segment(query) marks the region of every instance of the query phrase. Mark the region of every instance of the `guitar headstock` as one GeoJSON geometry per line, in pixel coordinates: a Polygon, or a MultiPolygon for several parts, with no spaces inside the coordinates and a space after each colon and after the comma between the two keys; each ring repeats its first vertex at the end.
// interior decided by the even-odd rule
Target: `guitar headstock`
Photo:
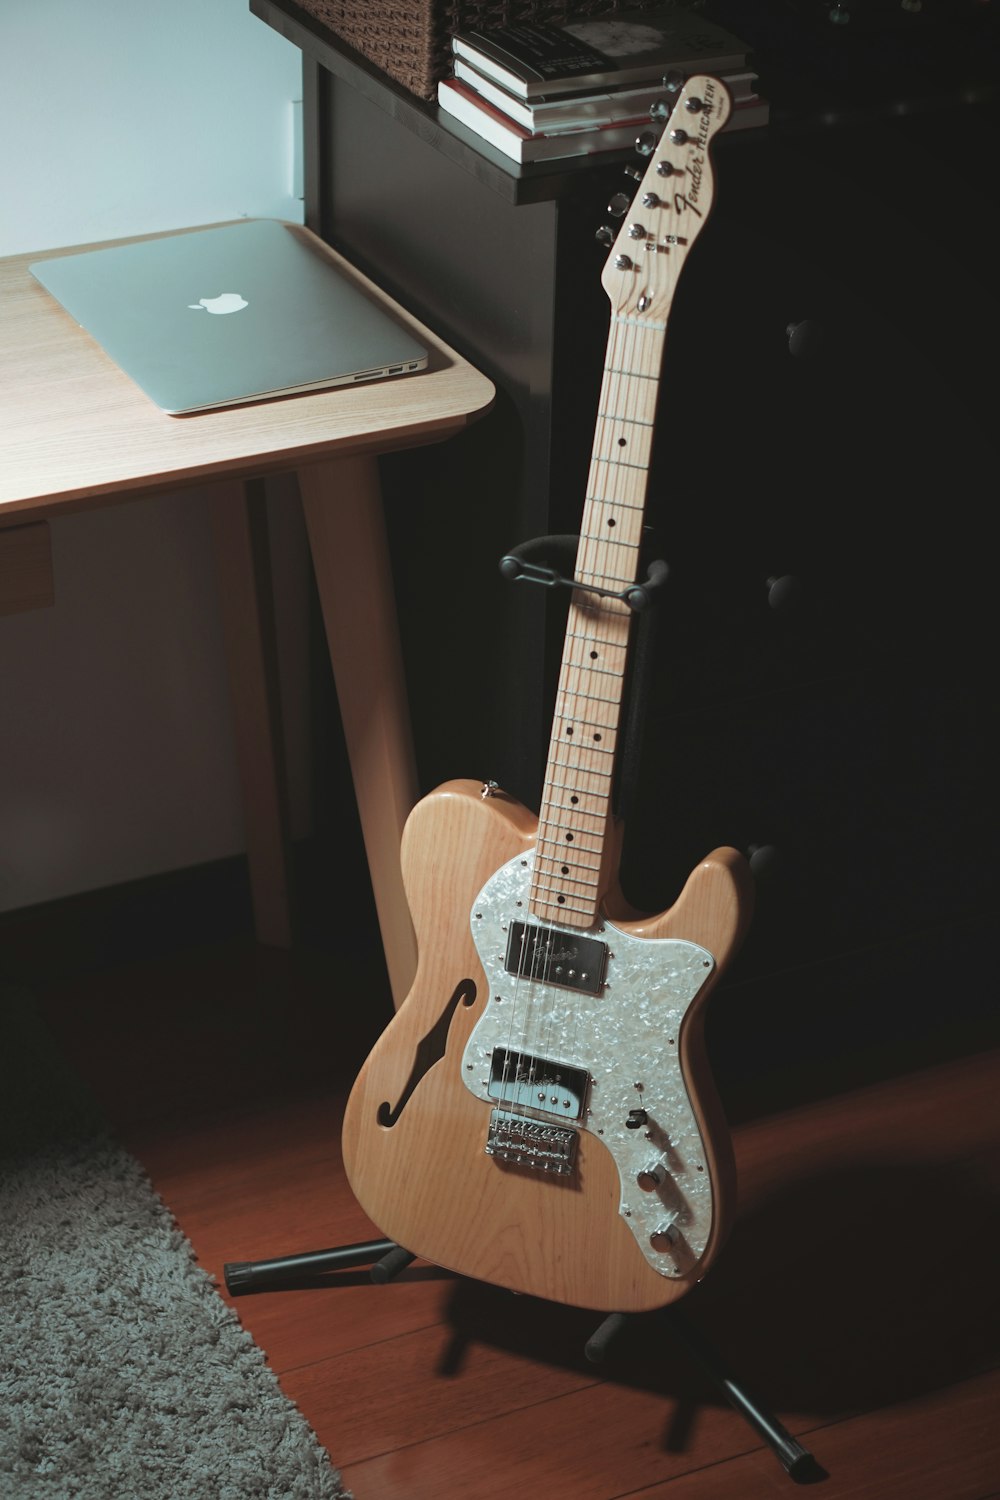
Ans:
{"type": "MultiPolygon", "coordinates": [[[[714,199],[714,179],[710,156],[710,144],[729,118],[733,103],[727,86],[717,77],[695,74],[673,89],[668,84],[662,115],[667,116],[658,141],[653,129],[637,143],[649,160],[633,201],[614,240],[608,230],[602,237],[613,244],[601,280],[617,314],[665,323],[677,278],[689,250],[707,217],[714,199]]],[[[620,211],[626,195],[616,195],[609,208],[620,211]]]]}

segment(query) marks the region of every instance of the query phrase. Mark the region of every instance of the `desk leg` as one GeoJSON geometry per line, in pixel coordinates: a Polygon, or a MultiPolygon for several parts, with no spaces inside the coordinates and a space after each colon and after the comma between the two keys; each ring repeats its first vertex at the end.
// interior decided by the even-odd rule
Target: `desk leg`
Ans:
{"type": "Polygon", "coordinates": [[[218,484],[212,491],[211,511],[219,597],[229,671],[237,755],[242,790],[255,930],[259,942],[280,947],[291,946],[289,891],[290,846],[265,505],[262,484],[233,481],[218,484]]]}
{"type": "Polygon", "coordinates": [[[417,798],[417,779],[376,457],[346,457],[299,469],[298,476],[312,556],[392,993],[397,1008],[408,992],[416,970],[416,943],[401,876],[399,854],[404,821],[417,798]]]}

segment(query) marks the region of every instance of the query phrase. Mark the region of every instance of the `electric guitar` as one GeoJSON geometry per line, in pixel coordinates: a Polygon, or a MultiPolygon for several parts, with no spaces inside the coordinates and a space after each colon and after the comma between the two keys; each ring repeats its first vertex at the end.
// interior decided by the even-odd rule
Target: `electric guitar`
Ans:
{"type": "Polygon", "coordinates": [[[728,118],[731,97],[721,81],[701,74],[680,89],[642,178],[634,221],[623,221],[600,279],[612,303],[607,354],[539,816],[488,783],[448,781],[416,804],[405,825],[400,858],[420,956],[412,989],[371,1051],[350,1093],[343,1129],[344,1164],[355,1196],[381,1232],[413,1254],[469,1277],[542,1298],[599,1311],[640,1312],[671,1303],[702,1278],[723,1243],[734,1206],[735,1179],[729,1133],[707,1062],[703,1036],[705,1002],[750,923],[752,885],[747,862],[734,848],[717,848],[691,873],[673,907],[651,918],[627,910],[616,881],[621,832],[612,814],[611,791],[662,357],[675,283],[713,202],[710,142],[728,118]]]}

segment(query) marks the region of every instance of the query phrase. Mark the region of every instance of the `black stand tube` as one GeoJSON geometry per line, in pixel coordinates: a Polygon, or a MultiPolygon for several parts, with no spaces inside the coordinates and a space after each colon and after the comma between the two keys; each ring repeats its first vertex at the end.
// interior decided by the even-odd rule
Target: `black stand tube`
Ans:
{"type": "Polygon", "coordinates": [[[278,1284],[287,1284],[297,1278],[345,1269],[375,1261],[371,1273],[372,1281],[385,1282],[414,1257],[390,1240],[382,1239],[254,1262],[225,1263],[224,1274],[227,1289],[234,1295],[278,1284]],[[387,1261],[392,1261],[392,1268],[386,1271],[387,1261]]]}
{"type": "Polygon", "coordinates": [[[722,1366],[715,1352],[705,1339],[674,1306],[665,1310],[665,1316],[675,1334],[719,1388],[733,1407],[766,1441],[788,1474],[798,1482],[808,1482],[824,1476],[812,1454],[793,1437],[776,1418],[765,1412],[722,1366]]]}

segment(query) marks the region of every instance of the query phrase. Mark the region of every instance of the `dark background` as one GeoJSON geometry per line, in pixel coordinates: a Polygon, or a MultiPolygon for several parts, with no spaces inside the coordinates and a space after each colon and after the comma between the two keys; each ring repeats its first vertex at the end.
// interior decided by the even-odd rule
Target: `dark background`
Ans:
{"type": "MultiPolygon", "coordinates": [[[[715,1074],[734,1119],[998,1042],[996,986],[989,964],[994,900],[994,757],[986,726],[994,691],[996,434],[996,12],[988,5],[924,5],[920,12],[857,0],[846,24],[827,5],[718,3],[709,12],[751,42],[772,124],[717,142],[715,211],[686,262],[670,319],[649,501],[650,555],[667,559],[672,575],[652,628],[639,754],[627,764],[624,888],[646,910],[668,906],[691,868],[717,843],[757,851],[758,903],[750,938],[712,1000],[709,1040],[715,1074]],[[793,579],[790,600],[773,608],[772,579],[793,579]]],[[[565,605],[558,595],[500,579],[498,559],[518,541],[579,526],[609,314],[594,235],[627,157],[576,170],[495,174],[459,155],[432,125],[415,129],[389,88],[382,97],[346,49],[333,52],[305,27],[294,34],[315,59],[313,114],[317,159],[309,221],[482,367],[499,386],[496,411],[453,443],[387,460],[384,471],[422,791],[452,776],[491,778],[536,807],[565,605]]]]}

